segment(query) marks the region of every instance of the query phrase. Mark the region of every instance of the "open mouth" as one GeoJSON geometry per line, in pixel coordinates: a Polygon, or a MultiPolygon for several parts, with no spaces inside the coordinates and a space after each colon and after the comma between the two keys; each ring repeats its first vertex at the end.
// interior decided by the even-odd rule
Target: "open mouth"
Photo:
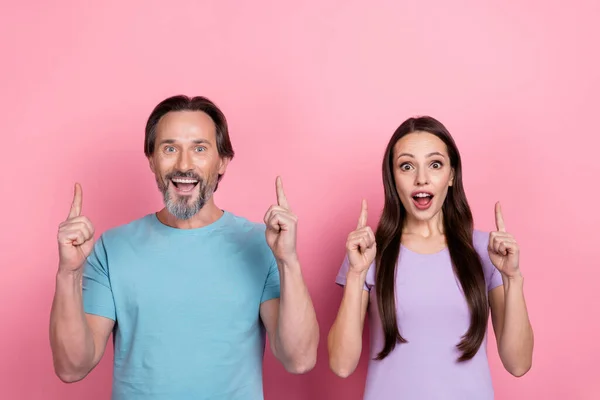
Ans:
{"type": "Polygon", "coordinates": [[[171,179],[171,181],[177,192],[182,193],[191,193],[198,184],[199,181],[197,179],[187,178],[176,177],[171,179]]]}
{"type": "Polygon", "coordinates": [[[431,204],[433,198],[433,194],[428,192],[418,191],[420,192],[414,192],[412,195],[413,201],[415,205],[418,209],[423,210],[428,209],[431,204]]]}

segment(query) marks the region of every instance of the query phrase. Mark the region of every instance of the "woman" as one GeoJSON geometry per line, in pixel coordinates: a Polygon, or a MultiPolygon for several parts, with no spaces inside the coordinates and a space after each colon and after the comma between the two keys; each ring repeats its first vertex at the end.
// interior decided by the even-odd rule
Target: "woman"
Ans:
{"type": "Polygon", "coordinates": [[[368,308],[370,319],[370,356],[364,399],[435,399],[486,400],[494,397],[486,351],[487,325],[490,308],[499,355],[506,370],[515,376],[523,376],[532,367],[533,333],[529,320],[523,293],[523,278],[519,266],[519,248],[515,240],[505,229],[500,207],[496,204],[496,231],[487,234],[473,229],[473,219],[462,184],[460,155],[451,135],[440,122],[430,117],[409,118],[395,132],[388,144],[383,161],[384,209],[375,234],[367,224],[367,206],[364,200],[357,229],[348,235],[347,254],[335,282],[345,287],[341,304],[328,338],[330,367],[337,376],[347,377],[354,371],[361,355],[363,325],[368,308]]]}

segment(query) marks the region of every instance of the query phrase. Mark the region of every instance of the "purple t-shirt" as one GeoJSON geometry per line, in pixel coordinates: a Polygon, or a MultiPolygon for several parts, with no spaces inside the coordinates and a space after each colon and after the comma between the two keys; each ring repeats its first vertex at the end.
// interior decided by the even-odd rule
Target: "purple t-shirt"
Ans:
{"type": "MultiPolygon", "coordinates": [[[[373,360],[383,347],[384,342],[375,293],[375,271],[374,264],[369,268],[364,289],[370,292],[370,302],[368,311],[370,331],[370,352],[364,400],[406,399],[483,400],[494,399],[494,394],[486,351],[487,335],[478,352],[471,360],[460,363],[456,361],[460,354],[456,347],[467,330],[470,322],[469,310],[458,280],[454,275],[448,250],[426,255],[416,253],[401,245],[396,280],[397,320],[401,334],[409,343],[400,344],[382,361],[373,360]]],[[[501,275],[491,262],[487,251],[488,233],[474,231],[474,246],[483,261],[484,274],[488,291],[502,284],[501,275]]],[[[349,265],[346,257],[336,279],[337,284],[344,285],[349,265]]]]}

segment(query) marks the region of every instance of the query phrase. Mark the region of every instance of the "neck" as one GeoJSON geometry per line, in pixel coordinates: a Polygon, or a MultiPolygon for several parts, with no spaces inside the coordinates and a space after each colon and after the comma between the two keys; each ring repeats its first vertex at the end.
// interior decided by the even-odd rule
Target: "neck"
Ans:
{"type": "Polygon", "coordinates": [[[426,238],[444,235],[443,215],[441,210],[429,220],[419,220],[408,213],[405,219],[403,230],[403,235],[417,235],[426,238]]]}
{"type": "Polygon", "coordinates": [[[166,208],[161,209],[157,214],[157,217],[161,223],[174,228],[181,229],[192,229],[201,228],[211,224],[218,220],[223,215],[223,211],[216,206],[212,198],[202,207],[202,209],[191,218],[186,220],[181,220],[172,215],[166,208]]]}

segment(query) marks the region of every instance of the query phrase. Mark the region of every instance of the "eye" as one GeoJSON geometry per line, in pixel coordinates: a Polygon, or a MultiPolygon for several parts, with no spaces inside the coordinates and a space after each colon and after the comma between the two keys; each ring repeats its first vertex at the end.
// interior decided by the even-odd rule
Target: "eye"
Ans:
{"type": "Polygon", "coordinates": [[[176,151],[174,150],[176,150],[174,146],[166,146],[164,149],[164,151],[167,153],[171,153],[176,151]]]}
{"type": "Polygon", "coordinates": [[[206,150],[206,147],[202,146],[199,146],[195,148],[195,151],[198,152],[202,152],[206,150]]]}
{"type": "Polygon", "coordinates": [[[442,168],[443,164],[442,163],[438,161],[433,161],[431,165],[434,169],[438,169],[442,168]]]}
{"type": "Polygon", "coordinates": [[[412,165],[408,163],[404,163],[400,165],[400,169],[403,171],[409,171],[412,167],[412,165]]]}

